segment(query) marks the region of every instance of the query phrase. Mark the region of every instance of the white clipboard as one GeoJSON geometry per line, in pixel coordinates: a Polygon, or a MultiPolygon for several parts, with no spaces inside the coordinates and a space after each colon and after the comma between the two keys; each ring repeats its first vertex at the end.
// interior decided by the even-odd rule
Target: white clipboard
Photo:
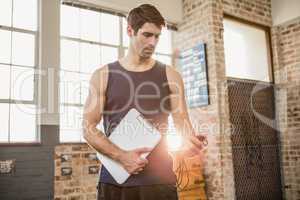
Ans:
{"type": "MultiPolygon", "coordinates": [[[[133,149],[146,147],[153,148],[158,144],[162,136],[159,131],[148,122],[136,109],[132,108],[125,116],[117,126],[108,138],[111,142],[115,144],[124,150],[133,150],[133,149]]],[[[97,153],[98,158],[100,161],[110,173],[117,183],[122,184],[128,179],[130,175],[121,164],[102,154],[101,153],[97,153]]],[[[140,156],[146,158],[150,152],[149,153],[145,153],[140,156]]]]}

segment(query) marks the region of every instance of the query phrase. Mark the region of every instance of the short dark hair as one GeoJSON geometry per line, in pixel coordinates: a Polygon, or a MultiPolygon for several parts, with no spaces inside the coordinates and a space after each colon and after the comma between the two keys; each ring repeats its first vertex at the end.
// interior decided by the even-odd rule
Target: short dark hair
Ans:
{"type": "Polygon", "coordinates": [[[146,23],[153,23],[158,27],[165,26],[165,20],[162,16],[161,14],[153,5],[149,4],[143,4],[131,10],[128,15],[127,19],[128,25],[130,25],[133,29],[135,34],[138,30],[139,29],[146,23]]]}

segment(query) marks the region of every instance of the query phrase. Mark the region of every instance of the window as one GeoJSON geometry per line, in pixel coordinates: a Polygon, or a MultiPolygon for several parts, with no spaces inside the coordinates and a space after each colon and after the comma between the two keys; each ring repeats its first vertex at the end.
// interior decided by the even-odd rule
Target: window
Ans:
{"type": "Polygon", "coordinates": [[[60,94],[60,142],[83,142],[81,123],[82,119],[83,106],[88,93],[90,76],[97,68],[115,60],[119,58],[119,49],[121,48],[119,39],[120,37],[120,17],[115,15],[108,14],[61,4],[61,49],[60,94]]]}
{"type": "Polygon", "coordinates": [[[35,71],[37,67],[37,50],[36,46],[37,36],[37,29],[38,0],[1,0],[0,3],[0,84],[0,108],[1,112],[0,119],[0,143],[34,142],[40,141],[37,133],[36,124],[36,92],[37,90],[35,78],[35,71]]]}
{"type": "Polygon", "coordinates": [[[266,31],[259,27],[253,26],[232,20],[228,19],[224,19],[224,45],[225,53],[226,75],[229,77],[254,80],[264,81],[271,82],[270,64],[270,60],[269,49],[266,31]]]}
{"type": "MultiPolygon", "coordinates": [[[[126,19],[123,17],[102,12],[95,11],[62,4],[61,7],[61,55],[60,59],[61,63],[60,78],[60,142],[84,142],[82,135],[82,129],[81,125],[83,108],[88,92],[89,82],[92,72],[105,64],[117,60],[120,56],[125,54],[128,47],[129,39],[126,33],[126,19]]],[[[171,31],[165,29],[162,34],[163,42],[158,47],[154,57],[159,60],[167,64],[171,64],[171,31]]],[[[102,129],[102,124],[99,124],[98,128],[102,129]]]]}

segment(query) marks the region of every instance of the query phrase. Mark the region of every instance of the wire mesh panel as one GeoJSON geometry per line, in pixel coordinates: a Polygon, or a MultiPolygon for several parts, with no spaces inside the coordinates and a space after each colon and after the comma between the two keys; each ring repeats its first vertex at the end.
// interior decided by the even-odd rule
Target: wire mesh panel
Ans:
{"type": "Polygon", "coordinates": [[[230,119],[232,126],[232,131],[231,140],[232,138],[234,172],[235,176],[236,200],[282,200],[280,174],[280,166],[279,161],[277,133],[275,126],[274,94],[272,84],[262,83],[254,81],[230,79],[228,82],[228,88],[230,119]]]}

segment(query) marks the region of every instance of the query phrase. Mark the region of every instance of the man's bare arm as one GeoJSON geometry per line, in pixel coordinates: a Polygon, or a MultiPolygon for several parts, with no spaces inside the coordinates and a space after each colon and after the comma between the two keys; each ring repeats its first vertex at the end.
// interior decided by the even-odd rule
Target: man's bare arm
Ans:
{"type": "Polygon", "coordinates": [[[99,130],[96,127],[99,123],[101,121],[104,110],[105,100],[105,95],[108,82],[108,66],[104,66],[93,73],[90,80],[89,93],[84,106],[84,111],[82,124],[83,128],[84,137],[88,144],[97,151],[113,159],[122,164],[129,173],[137,173],[141,171],[148,162],[147,160],[140,157],[141,154],[151,151],[147,148],[142,148],[131,151],[125,151],[120,148],[114,144],[99,130]]]}
{"type": "Polygon", "coordinates": [[[96,127],[101,120],[103,113],[105,102],[105,93],[107,85],[108,75],[108,70],[107,65],[101,68],[96,70],[92,75],[90,82],[89,89],[89,93],[84,106],[83,119],[82,123],[83,127],[83,131],[84,137],[88,144],[92,147],[97,151],[102,153],[117,161],[119,161],[122,153],[124,153],[123,150],[118,147],[109,141],[105,135],[99,130],[96,127]]]}
{"type": "Polygon", "coordinates": [[[200,152],[203,147],[203,143],[196,138],[196,133],[192,125],[188,114],[184,91],[184,84],[180,74],[174,69],[170,67],[167,67],[167,77],[171,93],[170,102],[171,100],[171,110],[172,116],[176,130],[181,135],[184,140],[188,140],[191,143],[190,148],[192,148],[194,152],[200,152]]]}

